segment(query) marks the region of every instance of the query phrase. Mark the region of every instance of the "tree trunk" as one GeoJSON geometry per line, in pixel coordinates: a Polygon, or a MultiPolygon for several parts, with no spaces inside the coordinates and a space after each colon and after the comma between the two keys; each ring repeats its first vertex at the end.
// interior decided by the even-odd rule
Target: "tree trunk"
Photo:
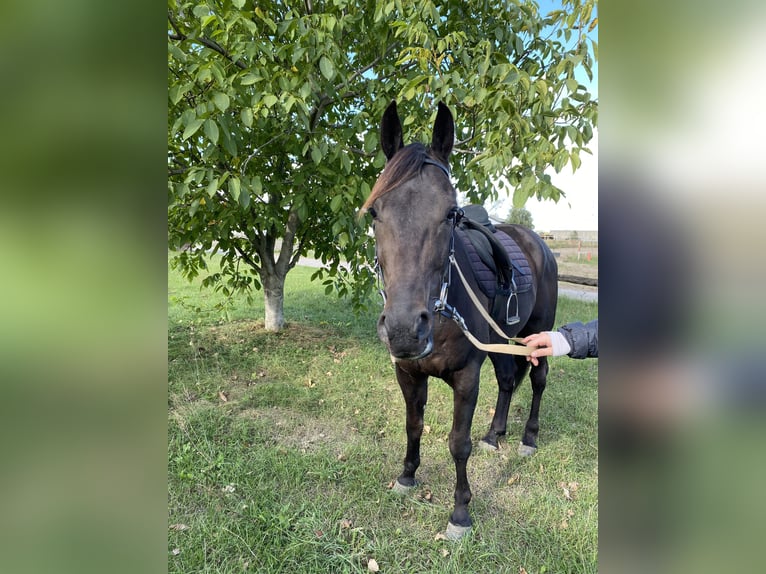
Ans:
{"type": "Polygon", "coordinates": [[[277,332],[281,330],[285,325],[283,308],[284,302],[284,287],[285,277],[271,275],[262,277],[265,307],[265,330],[277,332]]]}
{"type": "Polygon", "coordinates": [[[284,301],[284,285],[287,274],[297,263],[299,256],[299,252],[293,252],[296,231],[299,223],[296,211],[291,209],[286,222],[286,227],[282,235],[282,243],[277,256],[276,252],[278,233],[275,229],[274,234],[265,233],[256,244],[261,260],[259,272],[264,293],[265,309],[265,329],[269,331],[280,331],[285,325],[283,309],[284,301]]]}

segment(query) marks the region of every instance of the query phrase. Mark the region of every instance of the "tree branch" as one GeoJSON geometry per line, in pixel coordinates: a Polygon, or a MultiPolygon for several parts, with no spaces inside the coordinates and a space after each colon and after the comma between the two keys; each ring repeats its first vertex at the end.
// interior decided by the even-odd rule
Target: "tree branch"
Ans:
{"type": "Polygon", "coordinates": [[[213,50],[221,55],[241,69],[247,69],[247,65],[240,60],[236,60],[221,46],[216,42],[205,37],[197,38],[191,38],[182,32],[172,13],[168,10],[168,18],[172,27],[176,31],[176,35],[170,34],[168,37],[172,39],[182,41],[189,40],[193,42],[197,42],[213,50]]]}
{"type": "Polygon", "coordinates": [[[234,247],[241,259],[245,261],[249,265],[258,272],[260,272],[260,267],[245,251],[241,249],[238,245],[234,244],[234,247]]]}
{"type": "Polygon", "coordinates": [[[456,146],[452,148],[455,153],[457,153],[473,155],[481,155],[483,152],[470,149],[461,148],[456,146]]]}

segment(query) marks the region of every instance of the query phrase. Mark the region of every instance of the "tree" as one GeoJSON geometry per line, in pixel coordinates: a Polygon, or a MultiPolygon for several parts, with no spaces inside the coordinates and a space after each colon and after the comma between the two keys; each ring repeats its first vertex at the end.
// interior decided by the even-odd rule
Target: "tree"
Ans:
{"type": "Polygon", "coordinates": [[[523,208],[512,207],[506,220],[506,223],[522,225],[530,229],[534,229],[534,226],[531,213],[527,209],[523,208]]]}
{"type": "Polygon", "coordinates": [[[187,246],[173,261],[191,279],[207,268],[212,252],[221,255],[221,272],[208,270],[202,284],[229,293],[264,288],[267,330],[283,327],[284,279],[299,257],[311,252],[325,264],[315,275],[331,291],[350,296],[354,305],[363,304],[375,279],[369,266],[375,248],[357,212],[386,161],[378,145],[377,125],[387,104],[398,99],[408,141],[425,140],[439,99],[450,105],[457,120],[457,139],[452,167],[456,184],[475,204],[509,190],[492,186],[503,177],[514,190],[514,205],[521,206],[529,196],[558,199],[561,193],[544,173],[546,166],[577,168],[597,118],[597,104],[574,76],[577,68],[590,72],[596,45],[586,34],[595,26],[594,1],[564,0],[562,9],[541,15],[533,2],[444,2],[395,0],[385,3],[368,1],[294,2],[227,0],[169,0],[168,19],[169,115],[168,135],[169,247],[187,246]]]}

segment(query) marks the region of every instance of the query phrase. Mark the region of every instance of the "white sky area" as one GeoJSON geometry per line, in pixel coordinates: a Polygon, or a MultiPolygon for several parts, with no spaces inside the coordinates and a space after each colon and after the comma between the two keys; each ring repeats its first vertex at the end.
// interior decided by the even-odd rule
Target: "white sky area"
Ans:
{"type": "Polygon", "coordinates": [[[763,56],[766,52],[766,42],[761,25],[754,20],[749,28],[742,27],[724,51],[716,49],[714,55],[707,55],[693,68],[687,71],[686,91],[682,98],[685,103],[683,116],[674,122],[665,122],[666,130],[652,137],[651,160],[661,168],[663,177],[695,195],[701,192],[714,192],[731,201],[733,193],[742,197],[751,195],[763,202],[766,177],[763,135],[766,130],[766,113],[763,106],[766,101],[766,84],[761,73],[753,72],[763,68],[763,56]],[[717,72],[711,76],[709,72],[715,65],[717,72]]]}
{"type": "MultiPolygon", "coordinates": [[[[545,171],[551,176],[552,183],[566,194],[556,203],[551,200],[541,201],[535,198],[530,198],[524,207],[531,213],[535,231],[568,230],[598,230],[598,131],[594,130],[593,137],[587,146],[593,154],[580,153],[581,165],[574,174],[570,165],[565,166],[558,175],[552,167],[545,171]]],[[[512,198],[508,197],[491,205],[486,206],[491,215],[499,219],[505,219],[512,208],[512,198]]]]}

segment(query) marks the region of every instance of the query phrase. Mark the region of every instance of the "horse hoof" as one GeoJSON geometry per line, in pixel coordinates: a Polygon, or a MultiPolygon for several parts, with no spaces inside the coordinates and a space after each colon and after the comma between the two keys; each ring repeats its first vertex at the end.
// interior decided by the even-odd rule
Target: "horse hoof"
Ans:
{"type": "Polygon", "coordinates": [[[451,541],[458,541],[460,540],[471,531],[472,526],[460,526],[449,522],[446,530],[444,534],[447,539],[451,541]]]}
{"type": "Polygon", "coordinates": [[[417,486],[417,483],[411,486],[408,486],[401,483],[397,479],[394,483],[392,490],[394,492],[401,495],[405,495],[411,492],[414,487],[417,486]]]}
{"type": "Polygon", "coordinates": [[[489,452],[494,452],[498,451],[499,447],[488,442],[484,440],[480,440],[478,443],[479,448],[482,450],[489,452]]]}
{"type": "Polygon", "coordinates": [[[521,442],[520,441],[518,449],[518,455],[524,457],[531,456],[536,453],[537,448],[532,446],[526,445],[521,442]]]}

